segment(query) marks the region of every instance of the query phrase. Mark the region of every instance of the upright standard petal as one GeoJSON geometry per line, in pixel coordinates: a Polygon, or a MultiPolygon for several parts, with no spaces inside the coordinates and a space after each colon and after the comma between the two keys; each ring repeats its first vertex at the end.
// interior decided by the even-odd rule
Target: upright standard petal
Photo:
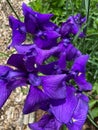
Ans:
{"type": "Polygon", "coordinates": [[[38,32],[39,30],[43,30],[43,26],[45,29],[45,24],[47,23],[48,25],[48,21],[50,24],[50,20],[49,22],[50,18],[54,15],[50,14],[42,14],[38,12],[36,12],[33,10],[31,9],[33,8],[31,8],[24,3],[23,3],[22,7],[24,16],[25,17],[25,21],[26,31],[29,33],[34,34],[38,32]]]}
{"type": "Polygon", "coordinates": [[[44,23],[48,22],[51,18],[52,16],[53,18],[53,14],[42,14],[33,10],[32,8],[28,6],[24,3],[23,3],[22,7],[24,16],[27,14],[32,14],[30,15],[35,16],[39,23],[44,23]]]}
{"type": "Polygon", "coordinates": [[[85,35],[86,34],[82,31],[79,33],[79,32],[81,28],[83,23],[84,24],[86,21],[86,17],[82,18],[81,14],[77,14],[77,15],[69,17],[70,23],[72,23],[72,33],[75,34],[80,33],[79,34],[79,37],[84,37],[85,35]]]}
{"type": "Polygon", "coordinates": [[[12,43],[8,46],[11,47],[15,47],[16,45],[20,45],[25,41],[26,37],[26,32],[24,23],[18,20],[12,16],[10,16],[9,19],[10,26],[12,29],[12,43]]]}
{"type": "Polygon", "coordinates": [[[76,59],[78,57],[82,55],[82,53],[74,46],[72,46],[74,45],[70,43],[70,39],[69,42],[66,38],[65,40],[62,40],[59,45],[59,49],[61,53],[62,56],[62,53],[66,53],[66,60],[68,61],[72,61],[76,59]]]}

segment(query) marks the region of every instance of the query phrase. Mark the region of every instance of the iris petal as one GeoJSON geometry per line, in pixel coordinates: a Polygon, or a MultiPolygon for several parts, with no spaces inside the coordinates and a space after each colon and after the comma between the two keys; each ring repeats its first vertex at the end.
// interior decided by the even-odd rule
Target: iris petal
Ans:
{"type": "Polygon", "coordinates": [[[42,84],[44,92],[45,93],[51,98],[56,99],[61,99],[65,98],[66,92],[66,87],[64,83],[66,76],[67,75],[62,74],[60,75],[55,75],[43,76],[41,77],[42,81],[42,84]]]}
{"type": "Polygon", "coordinates": [[[82,130],[83,125],[85,122],[88,110],[88,103],[85,99],[84,101],[85,97],[85,95],[81,95],[83,96],[80,96],[77,106],[73,114],[72,118],[68,124],[67,125],[68,129],[71,130],[82,130]]]}
{"type": "Polygon", "coordinates": [[[62,103],[62,100],[60,105],[60,103],[58,104],[57,102],[57,106],[55,102],[55,104],[53,103],[52,102],[51,109],[52,113],[53,113],[57,120],[61,121],[60,122],[65,124],[68,123],[72,116],[77,104],[78,99],[77,98],[75,95],[75,89],[71,86],[67,86],[66,89],[66,96],[65,101],[64,99],[62,103]]]}
{"type": "Polygon", "coordinates": [[[80,91],[87,91],[92,90],[92,86],[91,83],[87,82],[86,79],[85,75],[84,74],[80,74],[82,75],[76,77],[75,80],[75,81],[79,87],[80,91]]]}
{"type": "Polygon", "coordinates": [[[25,114],[27,114],[37,110],[38,108],[39,110],[42,106],[43,109],[47,109],[48,103],[48,98],[41,90],[36,87],[32,86],[30,86],[30,88],[29,92],[25,101],[23,112],[25,114]]]}
{"type": "Polygon", "coordinates": [[[51,115],[47,114],[48,115],[45,115],[37,122],[30,124],[29,123],[29,127],[32,129],[30,130],[59,130],[61,125],[61,123],[60,123],[55,119],[56,118],[51,115]]]}
{"type": "Polygon", "coordinates": [[[9,19],[10,26],[12,29],[12,43],[8,46],[11,47],[11,46],[14,47],[17,45],[21,45],[21,43],[23,43],[25,41],[26,37],[26,32],[25,28],[24,23],[16,19],[12,16],[10,16],[9,19]]]}
{"type": "Polygon", "coordinates": [[[89,56],[87,55],[82,55],[77,58],[76,59],[72,67],[72,71],[80,72],[85,73],[86,69],[86,64],[89,58],[89,56]]]}

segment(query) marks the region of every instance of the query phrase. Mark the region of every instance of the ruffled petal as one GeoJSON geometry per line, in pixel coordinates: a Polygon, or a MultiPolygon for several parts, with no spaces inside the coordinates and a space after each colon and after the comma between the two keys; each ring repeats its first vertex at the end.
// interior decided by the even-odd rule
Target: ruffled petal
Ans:
{"type": "Polygon", "coordinates": [[[51,14],[42,14],[38,12],[33,11],[32,8],[31,8],[24,3],[23,3],[22,7],[24,16],[25,17],[25,21],[26,31],[32,34],[34,34],[38,32],[39,30],[43,29],[43,25],[45,28],[45,23],[48,23],[50,19],[53,15],[51,14]]]}
{"type": "Polygon", "coordinates": [[[62,75],[55,75],[43,76],[41,77],[43,90],[45,94],[47,94],[50,98],[57,99],[61,99],[65,98],[66,94],[66,88],[65,83],[66,75],[64,74],[60,74],[62,75]]]}
{"type": "Polygon", "coordinates": [[[27,32],[33,34],[37,31],[38,26],[39,26],[37,22],[36,15],[35,15],[33,10],[28,6],[24,3],[23,2],[22,7],[23,13],[25,18],[24,21],[26,29],[27,32]]]}
{"type": "Polygon", "coordinates": [[[24,3],[23,3],[22,7],[24,16],[27,16],[25,15],[30,14],[35,17],[38,21],[38,22],[43,24],[44,23],[48,22],[51,18],[52,16],[53,18],[53,14],[42,14],[33,10],[32,8],[28,6],[24,3]]]}
{"type": "Polygon", "coordinates": [[[49,98],[42,92],[42,90],[36,87],[32,86],[30,86],[30,89],[26,99],[25,102],[23,110],[23,113],[26,114],[30,113],[37,110],[37,109],[41,109],[45,110],[49,109],[48,106],[48,102],[49,98]]]}
{"type": "Polygon", "coordinates": [[[29,125],[30,129],[33,130],[59,130],[61,125],[61,123],[56,120],[54,116],[48,114],[46,115],[45,115],[37,122],[30,124],[29,125]]]}

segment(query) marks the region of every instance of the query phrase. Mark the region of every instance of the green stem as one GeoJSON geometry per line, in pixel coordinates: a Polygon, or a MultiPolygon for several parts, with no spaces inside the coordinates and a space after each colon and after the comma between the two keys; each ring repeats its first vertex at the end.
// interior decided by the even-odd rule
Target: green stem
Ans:
{"type": "Polygon", "coordinates": [[[63,125],[61,129],[62,130],[67,130],[65,125],[63,125]]]}
{"type": "Polygon", "coordinates": [[[3,57],[8,57],[9,55],[5,53],[1,52],[0,53],[0,57],[5,56],[3,57]]]}
{"type": "MultiPolygon", "coordinates": [[[[88,5],[86,17],[86,23],[88,24],[89,17],[90,7],[90,0],[88,0],[88,5]]],[[[87,25],[85,29],[85,35],[87,32],[87,25]]]]}
{"type": "Polygon", "coordinates": [[[6,0],[12,10],[17,18],[20,20],[20,19],[16,12],[11,4],[9,0],[6,0]]]}
{"type": "Polygon", "coordinates": [[[94,34],[90,34],[85,37],[87,37],[98,36],[98,33],[92,33],[94,34]]]}

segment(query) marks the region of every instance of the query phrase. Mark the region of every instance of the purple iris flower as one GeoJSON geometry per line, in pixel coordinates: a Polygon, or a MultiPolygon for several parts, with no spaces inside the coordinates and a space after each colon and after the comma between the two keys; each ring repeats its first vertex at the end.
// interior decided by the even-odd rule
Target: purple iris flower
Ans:
{"type": "MultiPolygon", "coordinates": [[[[36,37],[36,35],[38,36],[41,31],[45,34],[45,32],[43,31],[56,31],[58,27],[56,27],[58,26],[50,21],[50,20],[53,15],[54,14],[42,14],[38,12],[33,11],[31,8],[24,3],[23,3],[22,7],[23,11],[24,18],[25,16],[24,22],[22,22],[19,20],[18,20],[12,16],[9,17],[9,23],[12,30],[12,42],[9,46],[10,49],[11,46],[14,47],[17,45],[21,45],[26,39],[26,34],[29,33],[33,35],[31,36],[35,36],[35,40],[37,44],[38,44],[38,43],[40,39],[41,44],[42,44],[42,39],[39,38],[41,37],[36,37]]],[[[53,32],[53,33],[51,32],[53,36],[54,34],[55,38],[58,37],[57,34],[57,32],[53,32]]],[[[49,33],[47,34],[46,32],[46,35],[48,35],[47,38],[48,36],[49,38],[49,33]]],[[[42,37],[44,37],[43,35],[42,37]]],[[[53,38],[52,36],[51,38],[53,38]]],[[[42,46],[44,45],[42,45],[40,45],[42,46]]],[[[48,44],[47,46],[49,46],[48,44]]],[[[44,41],[45,43],[45,40],[44,41]]],[[[49,43],[49,40],[48,41],[49,43]]]]}
{"type": "Polygon", "coordinates": [[[25,23],[26,30],[28,33],[35,34],[39,32],[41,30],[53,30],[58,26],[54,24],[55,23],[50,22],[51,17],[53,17],[53,14],[42,14],[38,12],[36,12],[29,7],[28,7],[24,2],[22,6],[23,12],[25,19],[24,23],[25,23]]]}
{"type": "MultiPolygon", "coordinates": [[[[81,15],[82,14],[78,14],[74,16],[70,16],[67,20],[67,21],[63,23],[61,27],[60,32],[62,36],[63,37],[67,36],[72,33],[72,34],[77,35],[75,34],[79,33],[80,30],[82,26],[86,21],[86,20],[85,16],[83,19],[81,15]]],[[[83,37],[86,35],[82,32],[80,32],[79,37],[83,37]]]]}

